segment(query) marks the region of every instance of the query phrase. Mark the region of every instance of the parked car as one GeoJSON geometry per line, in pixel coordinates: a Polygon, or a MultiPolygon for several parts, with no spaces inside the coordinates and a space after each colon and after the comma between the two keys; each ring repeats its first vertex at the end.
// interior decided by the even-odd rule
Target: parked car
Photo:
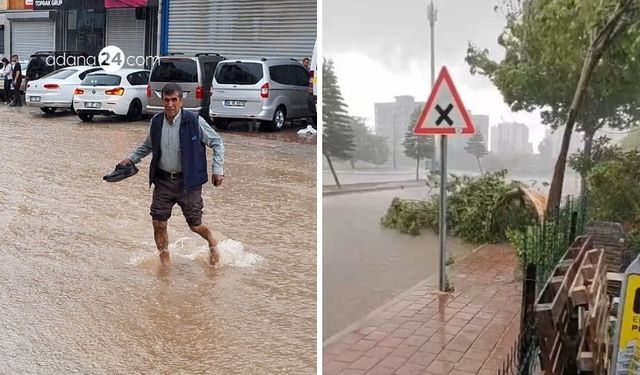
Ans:
{"type": "Polygon", "coordinates": [[[48,74],[65,67],[72,66],[76,66],[86,65],[88,54],[82,51],[38,51],[31,55],[27,63],[22,65],[24,75],[26,79],[23,80],[23,85],[22,90],[26,91],[26,84],[30,81],[36,80],[48,74]]]}
{"type": "Polygon", "coordinates": [[[227,60],[220,62],[216,70],[212,84],[211,102],[209,113],[218,127],[227,128],[229,122],[234,119],[257,120],[261,121],[271,130],[277,131],[283,128],[286,120],[301,118],[311,118],[312,114],[309,109],[308,96],[309,72],[302,64],[294,59],[278,58],[264,58],[260,59],[227,60]]]}
{"type": "Polygon", "coordinates": [[[26,67],[26,71],[25,76],[31,80],[37,79],[58,69],[72,65],[82,65],[79,63],[86,63],[87,53],[82,51],[37,51],[29,57],[29,61],[26,67]],[[81,60],[80,57],[84,57],[81,60]]]}
{"type": "Polygon", "coordinates": [[[73,98],[75,90],[78,87],[88,74],[102,70],[102,68],[93,66],[74,66],[60,69],[48,74],[41,78],[30,82],[27,85],[25,96],[25,101],[28,106],[38,107],[46,114],[52,114],[58,109],[69,109],[74,113],[73,98]]]}
{"type": "Polygon", "coordinates": [[[122,69],[112,73],[101,72],[88,74],[75,91],[73,101],[75,110],[82,121],[91,121],[95,115],[116,116],[126,116],[127,121],[136,121],[140,119],[147,104],[146,90],[149,80],[150,71],[139,69],[122,69]]]}
{"type": "Polygon", "coordinates": [[[148,103],[146,110],[150,113],[158,113],[164,110],[162,99],[162,88],[169,83],[176,83],[182,88],[184,99],[183,109],[193,112],[198,113],[209,122],[208,110],[209,106],[211,83],[217,64],[225,58],[217,54],[206,54],[202,53],[191,56],[176,54],[160,57],[152,68],[149,84],[147,91],[148,103]]]}
{"type": "Polygon", "coordinates": [[[317,85],[318,78],[317,63],[317,55],[316,44],[314,44],[313,52],[310,64],[309,81],[309,94],[308,101],[309,109],[313,116],[313,123],[317,128],[317,112],[316,108],[317,104],[317,85]]]}

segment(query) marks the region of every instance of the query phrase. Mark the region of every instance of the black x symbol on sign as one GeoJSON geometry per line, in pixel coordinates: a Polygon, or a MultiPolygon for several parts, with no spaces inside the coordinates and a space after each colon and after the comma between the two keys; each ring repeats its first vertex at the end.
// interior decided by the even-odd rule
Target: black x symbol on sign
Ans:
{"type": "Polygon", "coordinates": [[[442,121],[446,121],[447,122],[449,126],[453,125],[453,120],[448,116],[450,112],[453,108],[453,104],[449,104],[444,111],[438,104],[435,108],[439,114],[439,116],[437,120],[436,121],[436,125],[441,125],[442,121]]]}

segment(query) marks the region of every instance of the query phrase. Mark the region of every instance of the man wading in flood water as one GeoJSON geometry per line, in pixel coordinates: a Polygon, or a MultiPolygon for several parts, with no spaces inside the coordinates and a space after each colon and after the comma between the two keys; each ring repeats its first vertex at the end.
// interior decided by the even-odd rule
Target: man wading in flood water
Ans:
{"type": "Polygon", "coordinates": [[[210,251],[210,264],[215,265],[219,260],[219,252],[217,248],[217,241],[202,220],[203,201],[202,196],[202,185],[208,182],[206,152],[205,144],[213,149],[212,182],[214,186],[219,187],[223,181],[224,146],[221,138],[206,122],[203,118],[182,109],[183,101],[183,92],[180,86],[168,83],[162,90],[164,113],[159,113],[152,118],[149,134],[145,140],[129,157],[120,163],[124,165],[136,164],[149,153],[153,153],[149,171],[149,183],[154,185],[153,195],[150,211],[153,220],[154,236],[161,261],[165,265],[170,264],[170,256],[168,250],[167,222],[171,215],[173,206],[177,203],[181,208],[184,216],[191,230],[201,236],[208,242],[210,251]]]}

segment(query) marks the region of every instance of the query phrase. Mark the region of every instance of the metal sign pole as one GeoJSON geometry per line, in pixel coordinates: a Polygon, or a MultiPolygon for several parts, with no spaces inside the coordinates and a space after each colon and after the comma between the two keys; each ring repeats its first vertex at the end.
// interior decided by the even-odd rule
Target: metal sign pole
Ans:
{"type": "Polygon", "coordinates": [[[447,135],[441,135],[441,153],[440,158],[441,162],[440,175],[440,205],[439,222],[440,256],[439,289],[442,292],[446,292],[446,232],[447,228],[446,223],[446,210],[447,204],[446,200],[447,196],[446,194],[447,190],[447,135]]]}

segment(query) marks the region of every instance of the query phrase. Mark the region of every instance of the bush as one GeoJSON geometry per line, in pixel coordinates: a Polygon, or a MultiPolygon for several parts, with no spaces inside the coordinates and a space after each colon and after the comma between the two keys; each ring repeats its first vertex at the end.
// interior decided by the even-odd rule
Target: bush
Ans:
{"type": "Polygon", "coordinates": [[[450,194],[448,205],[448,224],[451,229],[451,233],[468,242],[476,244],[485,243],[492,243],[498,241],[502,238],[502,234],[494,230],[492,223],[493,215],[497,205],[502,196],[508,192],[515,185],[505,182],[506,171],[488,173],[475,180],[465,176],[459,183],[453,185],[454,190],[450,194]]]}
{"type": "Polygon", "coordinates": [[[617,159],[598,164],[590,170],[587,180],[589,194],[590,212],[594,220],[603,220],[627,223],[640,215],[640,171],[640,152],[634,150],[623,154],[617,159]]]}
{"type": "Polygon", "coordinates": [[[523,228],[507,228],[505,232],[506,238],[515,250],[518,257],[522,262],[525,258],[528,263],[534,263],[538,265],[548,264],[551,266],[555,265],[556,259],[560,253],[562,255],[569,245],[566,241],[568,240],[569,223],[563,223],[559,220],[555,221],[546,221],[540,224],[530,225],[523,228]]]}
{"type": "MultiPolygon", "coordinates": [[[[500,241],[503,237],[501,230],[493,225],[493,214],[499,200],[504,194],[517,185],[517,183],[508,183],[505,179],[506,171],[485,174],[478,178],[462,177],[452,175],[448,185],[447,224],[451,234],[459,237],[465,241],[476,244],[500,241]]],[[[381,222],[383,226],[413,235],[418,235],[423,228],[430,228],[437,233],[439,229],[439,195],[433,194],[428,201],[412,201],[395,198],[381,222]]],[[[439,183],[435,177],[430,177],[427,185],[433,189],[439,188],[439,183]]]]}
{"type": "Polygon", "coordinates": [[[404,200],[396,197],[392,201],[391,205],[388,210],[386,215],[381,220],[381,224],[385,227],[395,229],[403,233],[414,235],[420,234],[420,228],[431,227],[438,227],[438,207],[437,202],[434,206],[433,201],[426,201],[404,200]]]}

